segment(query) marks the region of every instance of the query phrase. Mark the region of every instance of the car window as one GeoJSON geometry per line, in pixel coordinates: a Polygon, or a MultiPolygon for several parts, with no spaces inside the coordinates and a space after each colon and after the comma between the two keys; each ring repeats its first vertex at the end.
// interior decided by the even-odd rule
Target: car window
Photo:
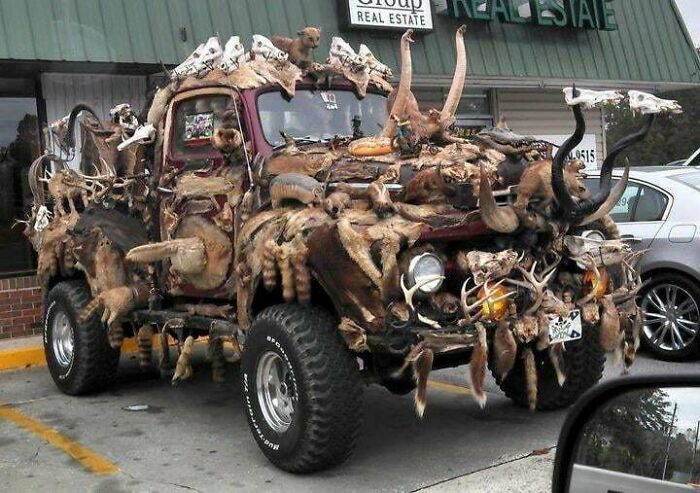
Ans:
{"type": "MultiPolygon", "coordinates": [[[[616,205],[612,210],[610,214],[613,220],[617,222],[642,222],[657,221],[661,220],[668,204],[668,198],[662,193],[650,187],[637,183],[631,182],[628,186],[623,195],[616,205]]],[[[597,177],[586,180],[586,186],[593,195],[599,190],[597,177]]],[[[614,187],[619,180],[614,178],[612,186],[614,187]]]]}

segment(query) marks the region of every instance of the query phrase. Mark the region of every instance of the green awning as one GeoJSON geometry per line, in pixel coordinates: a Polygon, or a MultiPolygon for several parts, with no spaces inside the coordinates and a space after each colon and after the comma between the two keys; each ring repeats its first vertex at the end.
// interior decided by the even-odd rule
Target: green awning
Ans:
{"type": "MultiPolygon", "coordinates": [[[[213,33],[218,33],[224,42],[231,34],[238,34],[249,46],[252,34],[292,34],[305,25],[322,26],[324,42],[315,54],[317,60],[325,59],[331,36],[339,34],[354,46],[362,42],[368,45],[378,58],[394,68],[398,66],[398,34],[372,31],[340,31],[338,1],[332,0],[0,0],[0,60],[94,62],[121,64],[178,64],[213,33]]],[[[468,21],[467,43],[470,80],[508,80],[512,83],[569,83],[573,80],[633,83],[664,87],[700,84],[700,62],[673,0],[614,0],[618,31],[582,30],[563,28],[468,21]]],[[[413,51],[416,80],[447,82],[454,68],[454,31],[461,22],[436,13],[434,32],[418,36],[413,51]]]]}

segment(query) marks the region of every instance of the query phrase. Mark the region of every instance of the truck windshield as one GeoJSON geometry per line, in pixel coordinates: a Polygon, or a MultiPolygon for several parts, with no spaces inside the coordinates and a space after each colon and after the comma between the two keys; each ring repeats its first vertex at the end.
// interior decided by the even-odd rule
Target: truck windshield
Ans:
{"type": "Polygon", "coordinates": [[[362,131],[368,136],[377,134],[385,122],[386,116],[386,98],[381,95],[368,93],[364,99],[359,100],[353,92],[344,90],[324,91],[298,90],[292,100],[287,100],[278,92],[269,92],[261,94],[258,98],[258,109],[265,138],[273,146],[283,143],[281,132],[295,138],[307,138],[315,140],[329,139],[335,136],[350,136],[353,132],[353,117],[359,117],[362,131]]]}

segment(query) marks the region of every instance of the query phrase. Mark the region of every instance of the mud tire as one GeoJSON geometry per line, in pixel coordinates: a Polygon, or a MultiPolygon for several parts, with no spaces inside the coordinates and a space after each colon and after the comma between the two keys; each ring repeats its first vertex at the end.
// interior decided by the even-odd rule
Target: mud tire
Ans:
{"type": "Polygon", "coordinates": [[[57,387],[64,393],[70,395],[80,395],[102,391],[112,386],[116,380],[120,351],[111,347],[108,341],[106,328],[98,316],[94,315],[82,325],[77,322],[80,313],[90,300],[90,294],[87,284],[82,281],[65,281],[57,284],[50,291],[45,303],[43,335],[44,349],[49,371],[57,387]],[[52,343],[55,326],[54,322],[62,313],[72,328],[73,340],[73,355],[68,365],[62,365],[52,343]]]}
{"type": "Polygon", "coordinates": [[[356,359],[346,346],[336,328],[337,324],[329,314],[319,309],[287,304],[266,308],[256,318],[248,334],[242,358],[241,373],[245,408],[250,429],[263,454],[278,468],[295,473],[307,473],[330,468],[347,460],[352,452],[362,423],[362,383],[356,359]],[[289,384],[284,390],[292,389],[294,411],[287,429],[280,431],[273,428],[263,412],[264,399],[259,397],[257,377],[261,363],[271,352],[278,357],[286,372],[289,384]]]}
{"type": "MultiPolygon", "coordinates": [[[[599,331],[597,326],[584,325],[582,338],[577,341],[565,343],[566,350],[564,356],[565,364],[566,380],[563,387],[559,386],[553,366],[546,351],[534,351],[537,368],[538,388],[537,411],[551,411],[565,408],[571,405],[585,392],[599,382],[602,377],[605,363],[605,352],[599,341],[599,331]]],[[[496,382],[507,397],[520,407],[529,408],[521,347],[514,367],[502,381],[495,373],[493,362],[489,360],[489,366],[496,382]]]]}

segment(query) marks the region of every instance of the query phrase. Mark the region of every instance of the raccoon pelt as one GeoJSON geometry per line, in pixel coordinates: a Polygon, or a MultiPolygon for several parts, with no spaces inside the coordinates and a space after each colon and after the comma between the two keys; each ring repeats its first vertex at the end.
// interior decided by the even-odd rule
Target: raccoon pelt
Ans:
{"type": "Polygon", "coordinates": [[[153,329],[150,324],[145,324],[137,331],[138,357],[139,365],[142,369],[146,369],[151,366],[152,352],[152,339],[154,334],[153,329]]]}
{"type": "Polygon", "coordinates": [[[293,303],[296,293],[294,273],[292,266],[291,259],[293,252],[293,247],[291,242],[281,244],[276,251],[276,260],[280,272],[283,296],[286,303],[293,303]]]}
{"type": "Polygon", "coordinates": [[[309,304],[311,296],[311,276],[307,265],[308,253],[308,249],[299,236],[293,242],[293,252],[290,259],[294,275],[294,282],[296,291],[297,299],[300,304],[309,304]]]}
{"type": "Polygon", "coordinates": [[[483,388],[487,368],[488,358],[488,346],[486,336],[486,330],[482,323],[477,322],[475,325],[478,333],[478,341],[473,350],[470,363],[470,375],[472,395],[480,407],[484,408],[487,398],[486,394],[483,388]]]}
{"type": "Polygon", "coordinates": [[[269,239],[264,246],[263,252],[262,277],[265,288],[269,291],[272,292],[277,284],[277,253],[279,248],[276,241],[273,239],[269,239]]]}

